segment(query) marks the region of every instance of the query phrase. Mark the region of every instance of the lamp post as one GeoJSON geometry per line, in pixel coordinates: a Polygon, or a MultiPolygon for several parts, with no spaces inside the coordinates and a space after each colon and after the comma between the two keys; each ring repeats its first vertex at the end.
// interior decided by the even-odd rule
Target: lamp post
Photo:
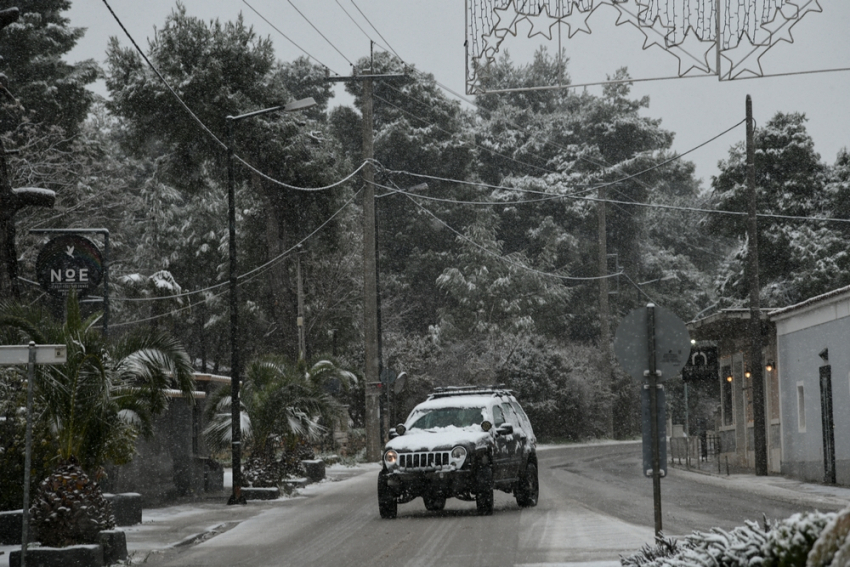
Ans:
{"type": "Polygon", "coordinates": [[[291,112],[309,108],[317,104],[313,98],[306,98],[280,106],[273,107],[235,116],[231,115],[226,117],[227,125],[227,165],[228,199],[229,263],[230,318],[231,373],[231,404],[232,492],[227,504],[245,504],[246,500],[241,493],[242,472],[241,467],[241,407],[240,398],[241,364],[238,335],[238,281],[236,235],[235,183],[234,174],[234,123],[242,119],[275,112],[291,112]]]}

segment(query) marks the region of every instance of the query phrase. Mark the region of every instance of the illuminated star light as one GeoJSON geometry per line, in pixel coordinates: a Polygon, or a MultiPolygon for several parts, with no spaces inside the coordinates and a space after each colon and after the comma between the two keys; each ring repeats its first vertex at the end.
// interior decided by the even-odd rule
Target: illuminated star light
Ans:
{"type": "Polygon", "coordinates": [[[589,17],[598,6],[592,6],[588,11],[582,11],[576,0],[572,0],[571,5],[570,13],[558,19],[556,23],[565,24],[568,28],[568,37],[571,38],[580,31],[584,32],[588,34],[592,33],[587,21],[589,17]]]}
{"type": "Polygon", "coordinates": [[[673,33],[673,30],[662,23],[660,16],[656,16],[650,26],[643,23],[639,24],[639,28],[645,36],[643,47],[644,51],[654,45],[657,45],[664,49],[668,49],[668,44],[667,39],[668,35],[673,33]]]}
{"type": "Polygon", "coordinates": [[[786,3],[797,8],[796,17],[797,21],[801,19],[809,12],[814,12],[819,13],[823,11],[821,6],[819,4],[819,0],[793,0],[786,3]]]}
{"type": "Polygon", "coordinates": [[[760,45],[754,44],[747,33],[744,33],[740,39],[736,47],[721,51],[721,56],[729,61],[731,65],[727,77],[728,80],[736,79],[744,73],[748,72],[755,76],[763,76],[763,71],[761,65],[760,59],[770,48],[770,46],[760,45]],[[755,61],[757,69],[751,67],[752,61],[755,61]],[[743,65],[749,61],[751,65],[743,65]]]}
{"type": "Polygon", "coordinates": [[[538,14],[536,15],[528,15],[524,18],[531,24],[531,30],[529,31],[528,38],[532,38],[537,35],[541,35],[547,39],[552,41],[552,33],[551,29],[556,23],[549,14],[547,6],[542,6],[538,14]]]}
{"type": "Polygon", "coordinates": [[[628,24],[634,25],[636,27],[640,28],[639,18],[637,14],[639,10],[640,6],[634,3],[634,0],[628,0],[628,2],[618,3],[613,6],[618,10],[619,14],[616,23],[617,26],[628,24]]]}
{"type": "MultiPolygon", "coordinates": [[[[517,10],[514,4],[514,0],[512,0],[503,8],[494,8],[494,14],[498,21],[493,25],[492,33],[496,34],[497,32],[508,33],[515,36],[517,35],[517,22],[521,19],[517,10]],[[506,22],[510,20],[510,24],[503,26],[503,22],[506,22]]],[[[505,34],[500,37],[505,37],[505,34]]]]}
{"type": "Polygon", "coordinates": [[[769,44],[774,45],[781,41],[785,41],[789,43],[795,43],[791,31],[794,25],[799,22],[799,19],[792,17],[787,17],[778,9],[772,21],[764,23],[760,26],[770,34],[769,44]]]}
{"type": "Polygon", "coordinates": [[[682,41],[677,44],[668,47],[668,51],[679,59],[679,76],[683,77],[691,71],[695,69],[703,73],[710,73],[711,69],[708,60],[708,53],[715,49],[715,41],[703,41],[699,39],[696,32],[693,27],[689,26],[682,41]]]}

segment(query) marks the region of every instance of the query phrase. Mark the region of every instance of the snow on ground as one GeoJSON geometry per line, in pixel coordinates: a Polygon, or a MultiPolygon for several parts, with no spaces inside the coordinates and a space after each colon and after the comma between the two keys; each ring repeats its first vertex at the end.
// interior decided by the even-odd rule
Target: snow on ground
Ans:
{"type": "MultiPolygon", "coordinates": [[[[200,518],[206,518],[212,509],[220,506],[218,501],[189,502],[161,508],[144,509],[142,525],[121,528],[128,533],[129,546],[135,562],[140,562],[150,550],[161,549],[194,538],[205,538],[225,530],[226,526],[216,523],[213,517],[209,515],[209,523],[200,522],[206,531],[181,532],[172,527],[176,525],[197,526],[200,518]]],[[[734,489],[792,502],[816,506],[820,503],[845,506],[850,505],[850,488],[811,484],[779,476],[757,477],[751,474],[740,474],[728,476],[717,476],[670,467],[668,471],[672,475],[688,475],[695,481],[734,489]]],[[[250,501],[245,510],[245,519],[258,514],[264,509],[284,503],[289,499],[319,494],[332,488],[335,483],[363,473],[377,473],[380,463],[366,463],[351,467],[340,464],[328,466],[326,470],[328,478],[321,482],[298,489],[295,494],[275,501],[250,501]]],[[[573,548],[588,544],[582,538],[583,526],[595,534],[604,533],[600,526],[584,526],[591,518],[575,518],[573,514],[561,514],[554,510],[545,518],[538,518],[544,525],[536,532],[542,537],[563,539],[567,533],[574,541],[562,541],[561,545],[573,548]]],[[[620,561],[591,561],[571,563],[520,564],[516,567],[616,567],[620,561]]],[[[645,533],[628,533],[641,527],[624,524],[614,531],[621,537],[635,537],[634,550],[639,549],[646,540],[645,533]]],[[[19,546],[0,546],[0,567],[8,567],[10,552],[19,546]]],[[[231,470],[225,469],[225,493],[229,492],[232,482],[231,470]]],[[[639,443],[641,441],[600,441],[591,445],[639,443]]],[[[565,447],[562,445],[540,445],[538,451],[546,451],[565,447]]],[[[573,445],[577,448],[585,445],[573,445]]]]}

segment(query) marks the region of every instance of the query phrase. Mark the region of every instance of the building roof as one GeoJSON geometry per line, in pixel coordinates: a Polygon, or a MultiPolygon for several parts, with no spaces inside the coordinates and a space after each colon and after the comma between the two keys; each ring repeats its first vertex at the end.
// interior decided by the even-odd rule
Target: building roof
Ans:
{"type": "Polygon", "coordinates": [[[838,300],[850,298],[850,286],[845,286],[817,296],[812,297],[799,303],[789,306],[772,310],[768,313],[771,319],[777,318],[781,319],[790,314],[804,310],[822,303],[830,302],[830,300],[838,300]]]}
{"type": "MultiPolygon", "coordinates": [[[[687,323],[687,327],[693,339],[698,341],[703,340],[714,341],[742,336],[748,332],[751,313],[749,309],[725,309],[706,317],[687,323]]],[[[769,323],[766,311],[762,310],[760,314],[763,330],[769,323]]]]}

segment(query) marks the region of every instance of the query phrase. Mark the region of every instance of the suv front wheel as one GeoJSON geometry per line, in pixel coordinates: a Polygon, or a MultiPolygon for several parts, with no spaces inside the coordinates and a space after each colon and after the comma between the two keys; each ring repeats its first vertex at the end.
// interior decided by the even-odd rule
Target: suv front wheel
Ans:
{"type": "Polygon", "coordinates": [[[387,485],[386,473],[380,472],[378,479],[377,492],[380,517],[384,519],[392,519],[397,517],[398,501],[387,485]]]}
{"type": "Polygon", "coordinates": [[[491,466],[482,466],[478,471],[476,481],[476,495],[475,493],[476,506],[478,515],[484,515],[488,516],[493,514],[494,499],[493,490],[493,470],[491,466]]]}

